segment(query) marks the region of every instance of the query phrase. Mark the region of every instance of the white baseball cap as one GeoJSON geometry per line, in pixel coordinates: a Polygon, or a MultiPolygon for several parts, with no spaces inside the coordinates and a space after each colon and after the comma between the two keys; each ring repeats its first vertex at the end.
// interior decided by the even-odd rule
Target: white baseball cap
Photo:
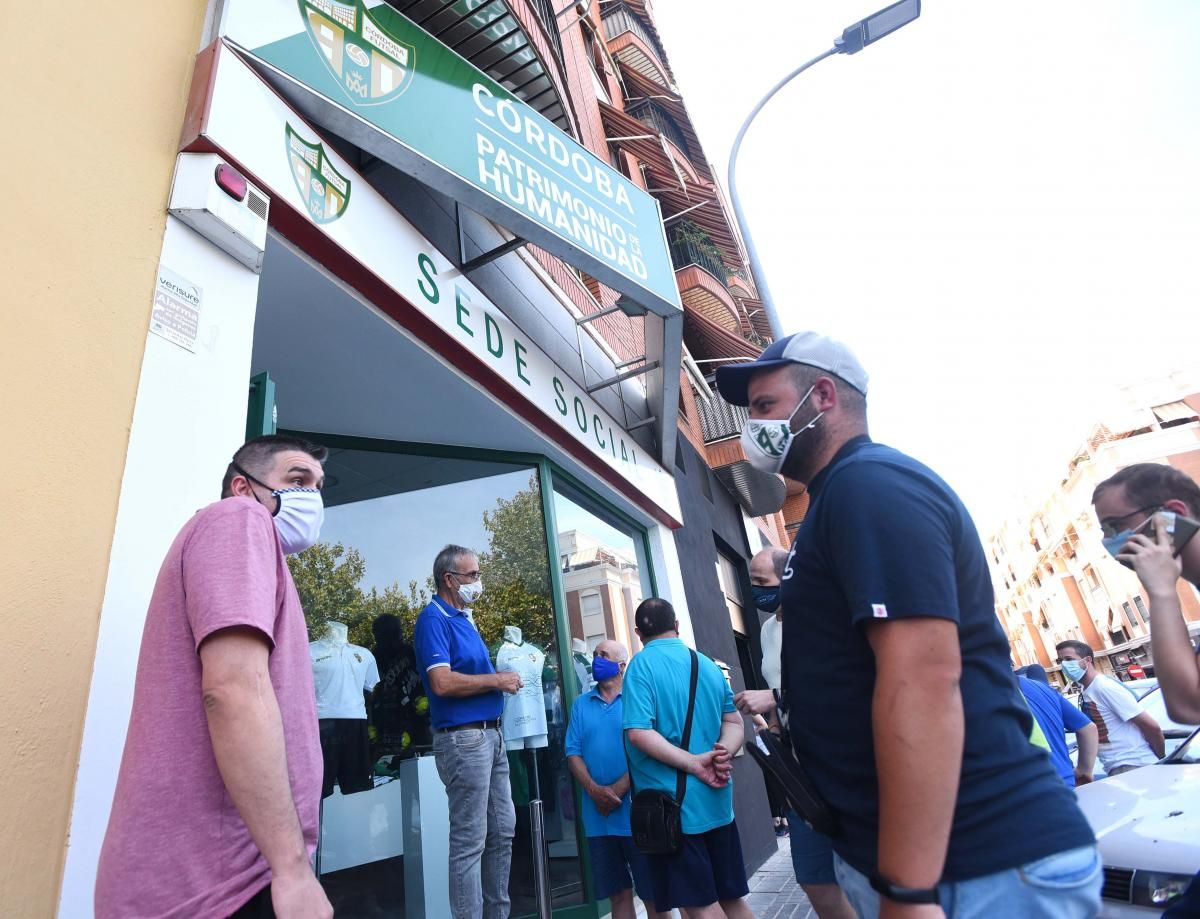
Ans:
{"type": "Polygon", "coordinates": [[[789,364],[801,364],[822,369],[838,377],[865,396],[868,388],[868,374],[853,352],[843,343],[814,332],[800,332],[785,337],[771,344],[754,361],[723,365],[716,370],[717,387],[722,397],[731,404],[745,406],[749,403],[748,388],[751,378],[757,373],[789,364]]]}

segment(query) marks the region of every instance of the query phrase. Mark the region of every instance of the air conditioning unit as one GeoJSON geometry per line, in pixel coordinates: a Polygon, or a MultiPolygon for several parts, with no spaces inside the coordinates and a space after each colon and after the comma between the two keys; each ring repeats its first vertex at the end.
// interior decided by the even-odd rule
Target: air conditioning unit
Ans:
{"type": "Polygon", "coordinates": [[[261,273],[267,235],[269,198],[216,153],[182,153],[178,157],[167,211],[256,273],[261,273]]]}

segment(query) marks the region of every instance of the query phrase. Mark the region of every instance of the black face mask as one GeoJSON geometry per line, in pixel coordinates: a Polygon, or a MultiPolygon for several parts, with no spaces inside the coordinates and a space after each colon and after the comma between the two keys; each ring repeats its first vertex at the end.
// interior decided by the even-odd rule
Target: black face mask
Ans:
{"type": "Polygon", "coordinates": [[[772,587],[758,586],[752,586],[752,592],[756,606],[761,612],[773,613],[780,605],[780,586],[777,585],[772,587]]]}

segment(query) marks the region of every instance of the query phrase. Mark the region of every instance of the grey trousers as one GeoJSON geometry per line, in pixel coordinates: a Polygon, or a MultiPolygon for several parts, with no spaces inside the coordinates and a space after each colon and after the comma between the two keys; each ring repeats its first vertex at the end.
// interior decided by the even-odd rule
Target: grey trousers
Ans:
{"type": "Polygon", "coordinates": [[[501,733],[496,728],[438,732],[434,735],[433,746],[438,773],[447,790],[450,825],[449,852],[449,898],[454,919],[508,919],[510,912],[508,887],[515,822],[515,813],[511,795],[508,761],[501,733]]]}

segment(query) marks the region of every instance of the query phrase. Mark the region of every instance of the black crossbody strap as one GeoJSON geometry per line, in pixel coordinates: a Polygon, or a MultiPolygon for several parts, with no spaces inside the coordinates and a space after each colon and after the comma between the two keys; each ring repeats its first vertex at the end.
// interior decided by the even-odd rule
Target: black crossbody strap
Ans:
{"type": "MultiPolygon", "coordinates": [[[[698,656],[695,650],[689,649],[691,660],[689,699],[681,746],[684,751],[688,752],[693,719],[698,679],[698,656]]],[[[681,806],[686,792],[686,772],[677,769],[678,774],[676,796],[677,803],[681,806]]]]}

